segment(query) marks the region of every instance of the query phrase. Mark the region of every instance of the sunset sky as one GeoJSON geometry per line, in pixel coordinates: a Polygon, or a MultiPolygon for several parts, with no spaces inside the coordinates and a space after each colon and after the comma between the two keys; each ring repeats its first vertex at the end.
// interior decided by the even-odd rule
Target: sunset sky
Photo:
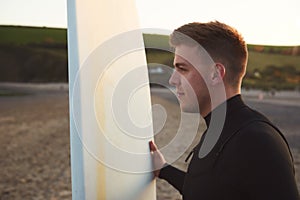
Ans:
{"type": "MultiPolygon", "coordinates": [[[[283,45],[300,45],[300,0],[248,0],[244,1],[236,0],[211,0],[207,1],[199,0],[136,0],[140,23],[142,28],[154,28],[172,30],[183,24],[190,22],[199,21],[204,22],[214,20],[224,22],[238,29],[244,36],[247,43],[256,44],[283,45]]],[[[67,0],[0,0],[0,24],[57,27],[67,28],[67,0]]]]}

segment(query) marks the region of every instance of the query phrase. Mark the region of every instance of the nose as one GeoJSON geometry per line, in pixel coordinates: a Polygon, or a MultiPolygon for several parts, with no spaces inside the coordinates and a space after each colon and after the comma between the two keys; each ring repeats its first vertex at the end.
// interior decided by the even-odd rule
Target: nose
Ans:
{"type": "Polygon", "coordinates": [[[173,86],[178,86],[180,81],[179,73],[175,70],[174,70],[169,80],[169,84],[173,86]]]}

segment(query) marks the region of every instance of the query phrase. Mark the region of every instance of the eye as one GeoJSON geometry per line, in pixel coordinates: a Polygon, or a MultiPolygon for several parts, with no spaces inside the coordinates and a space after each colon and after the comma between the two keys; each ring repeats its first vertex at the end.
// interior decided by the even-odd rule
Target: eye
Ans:
{"type": "Polygon", "coordinates": [[[177,69],[176,70],[179,72],[186,72],[188,70],[186,68],[179,66],[175,68],[177,69]]]}

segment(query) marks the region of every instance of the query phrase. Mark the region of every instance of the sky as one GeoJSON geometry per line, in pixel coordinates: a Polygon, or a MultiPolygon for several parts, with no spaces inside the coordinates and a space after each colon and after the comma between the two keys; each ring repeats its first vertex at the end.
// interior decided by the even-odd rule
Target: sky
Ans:
{"type": "MultiPolygon", "coordinates": [[[[170,31],[186,23],[198,21],[203,22],[218,20],[234,27],[243,35],[247,43],[252,44],[277,45],[300,45],[300,0],[204,0],[135,0],[140,22],[141,28],[165,29],[170,31]]],[[[11,25],[43,26],[50,27],[58,27],[67,28],[67,0],[0,0],[0,24],[11,25]]]]}

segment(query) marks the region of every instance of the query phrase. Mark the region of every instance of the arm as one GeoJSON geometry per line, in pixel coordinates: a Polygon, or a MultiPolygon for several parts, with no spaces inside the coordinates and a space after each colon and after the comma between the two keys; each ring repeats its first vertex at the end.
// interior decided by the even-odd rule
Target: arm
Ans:
{"type": "Polygon", "coordinates": [[[182,190],[185,176],[186,173],[170,165],[166,165],[165,167],[161,169],[158,177],[165,180],[180,192],[180,194],[182,194],[182,190]]]}
{"type": "Polygon", "coordinates": [[[150,141],[149,144],[152,159],[153,167],[153,172],[155,177],[158,177],[165,180],[178,190],[181,194],[182,192],[183,185],[185,174],[186,173],[170,165],[168,165],[163,156],[156,146],[153,141],[150,141]]]}

